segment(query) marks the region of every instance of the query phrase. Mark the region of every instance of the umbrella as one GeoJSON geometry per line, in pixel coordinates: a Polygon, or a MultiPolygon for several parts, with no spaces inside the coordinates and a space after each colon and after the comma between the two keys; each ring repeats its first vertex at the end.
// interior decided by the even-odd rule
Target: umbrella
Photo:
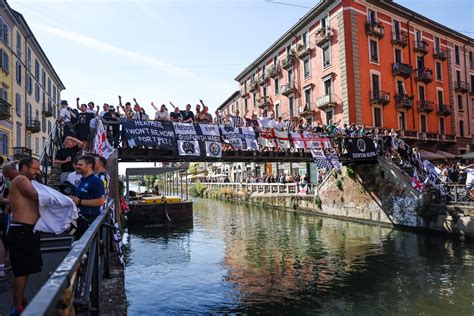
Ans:
{"type": "Polygon", "coordinates": [[[457,156],[463,159],[472,160],[474,160],[474,152],[470,152],[459,156],[457,156]]]}
{"type": "Polygon", "coordinates": [[[423,159],[432,160],[442,160],[446,159],[446,157],[442,155],[428,151],[424,150],[419,150],[419,152],[421,156],[423,159]]]}
{"type": "Polygon", "coordinates": [[[439,150],[435,152],[437,153],[436,154],[443,156],[447,159],[456,159],[456,156],[455,155],[448,152],[442,151],[443,150],[439,150]]]}

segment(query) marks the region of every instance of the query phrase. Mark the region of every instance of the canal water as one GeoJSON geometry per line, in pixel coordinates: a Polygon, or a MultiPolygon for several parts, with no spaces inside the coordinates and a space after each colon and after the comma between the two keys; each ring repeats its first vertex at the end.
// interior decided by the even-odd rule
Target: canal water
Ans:
{"type": "Polygon", "coordinates": [[[129,229],[125,236],[126,248],[126,285],[129,315],[244,313],[284,314],[363,315],[474,315],[474,244],[441,237],[404,232],[386,228],[306,215],[296,215],[289,212],[243,206],[230,203],[199,199],[194,204],[194,223],[170,229],[151,228],[129,229]]]}

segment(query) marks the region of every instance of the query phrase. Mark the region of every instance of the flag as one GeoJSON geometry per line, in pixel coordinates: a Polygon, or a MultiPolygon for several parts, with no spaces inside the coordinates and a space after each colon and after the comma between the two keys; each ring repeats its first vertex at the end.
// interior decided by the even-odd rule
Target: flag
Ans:
{"type": "Polygon", "coordinates": [[[414,170],[413,178],[412,176],[411,183],[413,188],[418,191],[421,192],[424,190],[425,184],[420,181],[417,170],[416,171],[416,167],[414,170]]]}
{"type": "Polygon", "coordinates": [[[284,149],[289,149],[290,147],[288,131],[281,131],[275,130],[275,135],[277,142],[279,148],[284,149]]]}
{"type": "Polygon", "coordinates": [[[323,150],[321,149],[312,149],[311,152],[315,163],[318,169],[331,169],[332,167],[331,161],[325,156],[323,150]]]}
{"type": "Polygon", "coordinates": [[[107,138],[106,132],[102,123],[102,122],[103,121],[97,120],[97,130],[94,143],[94,153],[95,153],[107,159],[115,150],[110,144],[107,138]]]}

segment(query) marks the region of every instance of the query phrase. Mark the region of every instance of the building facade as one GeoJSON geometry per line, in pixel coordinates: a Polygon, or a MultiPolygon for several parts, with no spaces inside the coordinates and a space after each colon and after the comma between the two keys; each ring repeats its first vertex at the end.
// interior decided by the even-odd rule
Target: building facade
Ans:
{"type": "Polygon", "coordinates": [[[347,124],[354,123],[383,130],[394,128],[411,144],[430,149],[441,148],[458,154],[472,149],[473,107],[473,39],[450,29],[391,1],[340,0],[336,1],[321,1],[234,79],[239,82],[242,107],[246,110],[264,111],[273,110],[276,116],[285,119],[305,117],[310,124],[319,121],[326,124],[332,120],[347,124]]]}
{"type": "Polygon", "coordinates": [[[65,89],[63,84],[22,15],[10,7],[6,1],[2,1],[0,21],[2,22],[2,37],[1,41],[2,55],[2,101],[8,109],[9,115],[1,118],[0,126],[1,155],[5,157],[14,156],[20,154],[31,154],[36,157],[40,155],[50,132],[53,128],[59,112],[60,97],[61,91],[65,89]],[[3,70],[8,67],[8,71],[3,70]]]}
{"type": "Polygon", "coordinates": [[[225,100],[217,109],[222,115],[226,115],[228,114],[235,115],[237,109],[243,116],[246,112],[242,112],[241,103],[241,99],[239,93],[239,91],[236,91],[225,100]]]}

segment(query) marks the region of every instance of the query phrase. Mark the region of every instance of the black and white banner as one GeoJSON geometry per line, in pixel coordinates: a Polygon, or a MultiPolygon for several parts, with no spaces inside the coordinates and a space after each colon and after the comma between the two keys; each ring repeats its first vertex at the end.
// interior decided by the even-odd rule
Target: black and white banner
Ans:
{"type": "Polygon", "coordinates": [[[350,158],[355,160],[359,160],[376,159],[376,153],[374,143],[372,139],[366,138],[345,138],[343,143],[346,150],[350,158]]]}
{"type": "Polygon", "coordinates": [[[215,125],[205,124],[194,125],[190,123],[173,123],[175,132],[179,156],[204,156],[214,158],[220,158],[222,155],[222,145],[220,139],[219,127],[215,125]]]}
{"type": "Polygon", "coordinates": [[[128,146],[132,148],[137,146],[154,147],[158,149],[174,152],[176,147],[174,131],[173,126],[171,122],[155,121],[129,120],[125,120],[121,122],[124,135],[128,142],[128,146]]]}
{"type": "Polygon", "coordinates": [[[241,150],[258,151],[258,145],[254,129],[251,127],[247,127],[237,128],[225,126],[221,126],[220,128],[224,141],[228,143],[232,146],[234,150],[241,150]]]}

